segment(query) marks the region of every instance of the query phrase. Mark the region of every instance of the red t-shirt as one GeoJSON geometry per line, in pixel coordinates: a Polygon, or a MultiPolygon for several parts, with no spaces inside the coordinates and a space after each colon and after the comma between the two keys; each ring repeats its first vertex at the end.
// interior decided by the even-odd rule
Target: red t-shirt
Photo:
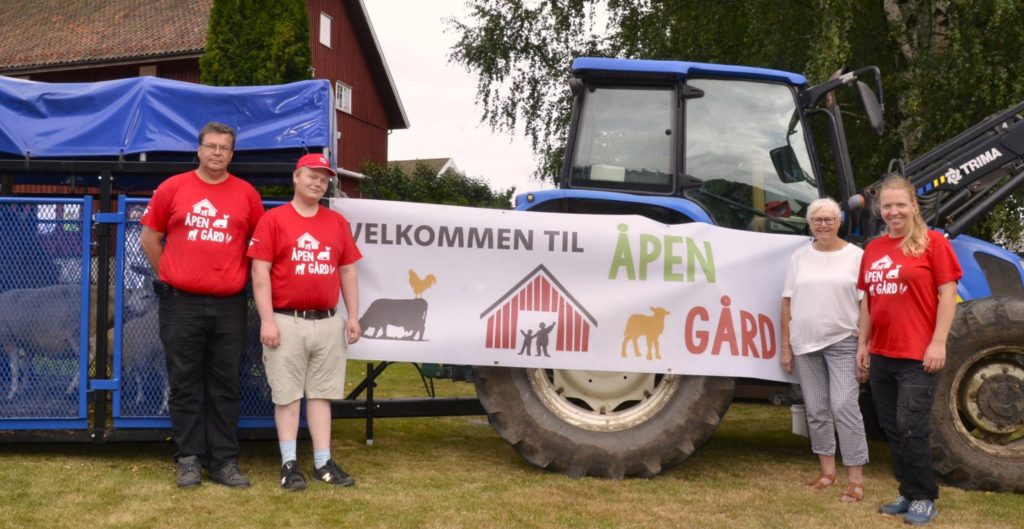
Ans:
{"type": "Polygon", "coordinates": [[[173,176],[159,185],[139,222],[155,231],[166,234],[164,252],[159,263],[159,278],[177,289],[193,293],[220,296],[234,295],[244,288],[248,275],[247,243],[264,211],[260,195],[249,183],[229,174],[227,179],[217,184],[211,184],[204,181],[193,171],[173,176]]]}
{"type": "Polygon", "coordinates": [[[884,236],[871,240],[863,253],[857,287],[866,293],[871,321],[870,352],[892,358],[922,360],[935,329],[938,301],[938,286],[962,278],[962,271],[949,241],[938,231],[928,230],[929,246],[921,256],[915,257],[904,255],[899,246],[901,239],[884,236]]]}
{"type": "Polygon", "coordinates": [[[257,227],[248,250],[248,257],[271,263],[271,277],[272,307],[299,310],[326,310],[338,306],[340,287],[340,267],[358,261],[362,256],[356,245],[348,222],[340,213],[320,206],[313,217],[302,217],[289,202],[268,211],[257,227]]]}

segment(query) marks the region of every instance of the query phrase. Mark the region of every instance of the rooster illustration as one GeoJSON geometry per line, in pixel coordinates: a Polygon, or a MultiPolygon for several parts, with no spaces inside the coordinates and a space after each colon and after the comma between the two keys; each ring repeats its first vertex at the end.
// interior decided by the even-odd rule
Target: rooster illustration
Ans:
{"type": "Polygon", "coordinates": [[[409,283],[412,288],[416,298],[421,298],[424,292],[436,283],[436,279],[433,274],[429,274],[422,278],[420,278],[414,270],[410,269],[409,272],[409,283]]]}

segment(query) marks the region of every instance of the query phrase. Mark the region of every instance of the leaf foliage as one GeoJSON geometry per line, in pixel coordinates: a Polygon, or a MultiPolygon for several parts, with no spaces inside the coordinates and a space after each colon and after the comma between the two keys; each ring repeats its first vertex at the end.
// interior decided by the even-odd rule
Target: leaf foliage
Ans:
{"type": "Polygon", "coordinates": [[[364,198],[399,201],[501,209],[509,209],[515,188],[497,191],[491,189],[487,182],[479,178],[468,177],[464,173],[450,170],[439,175],[433,169],[422,163],[418,163],[412,174],[406,174],[400,167],[374,164],[369,162],[363,165],[363,173],[367,176],[360,184],[360,191],[364,198]]]}
{"type": "Polygon", "coordinates": [[[218,86],[235,86],[281,84],[311,78],[311,54],[309,16],[305,0],[214,0],[211,11],[206,49],[200,61],[201,79],[202,84],[218,86]]]}
{"type": "MultiPolygon", "coordinates": [[[[812,85],[824,81],[837,70],[876,64],[884,75],[887,133],[881,139],[872,133],[851,94],[840,94],[853,168],[859,187],[878,180],[892,158],[910,161],[990,115],[1024,99],[1024,84],[1017,81],[1024,61],[1024,4],[1015,0],[716,0],[469,0],[469,16],[448,22],[458,39],[449,56],[477,77],[477,95],[485,120],[494,130],[509,134],[524,133],[541,161],[534,176],[553,180],[560,172],[571,111],[571,96],[566,82],[572,58],[584,56],[679,60],[756,66],[802,72],[812,85]]],[[[1018,192],[974,228],[972,234],[983,237],[1017,241],[1021,236],[1022,195],[1018,192]]]]}

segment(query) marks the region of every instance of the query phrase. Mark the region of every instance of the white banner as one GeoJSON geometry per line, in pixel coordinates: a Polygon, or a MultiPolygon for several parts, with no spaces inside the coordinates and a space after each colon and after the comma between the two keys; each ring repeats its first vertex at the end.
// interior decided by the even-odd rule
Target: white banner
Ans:
{"type": "Polygon", "coordinates": [[[779,316],[782,286],[790,254],[808,241],[805,237],[745,232],[700,223],[666,226],[639,216],[577,215],[510,211],[369,200],[332,199],[331,205],[347,218],[364,259],[358,262],[363,338],[350,348],[350,358],[410,362],[747,377],[789,382],[791,378],[779,367],[779,316]]]}

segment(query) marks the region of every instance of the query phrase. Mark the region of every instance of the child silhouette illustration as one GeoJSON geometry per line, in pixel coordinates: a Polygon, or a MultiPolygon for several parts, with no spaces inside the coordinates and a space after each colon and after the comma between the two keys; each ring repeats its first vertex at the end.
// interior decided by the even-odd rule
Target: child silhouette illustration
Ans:
{"type": "Polygon", "coordinates": [[[518,355],[523,355],[525,351],[526,356],[531,356],[531,344],[534,338],[533,331],[529,330],[525,332],[521,330],[519,332],[523,335],[524,339],[523,341],[523,345],[519,351],[518,355]]]}

